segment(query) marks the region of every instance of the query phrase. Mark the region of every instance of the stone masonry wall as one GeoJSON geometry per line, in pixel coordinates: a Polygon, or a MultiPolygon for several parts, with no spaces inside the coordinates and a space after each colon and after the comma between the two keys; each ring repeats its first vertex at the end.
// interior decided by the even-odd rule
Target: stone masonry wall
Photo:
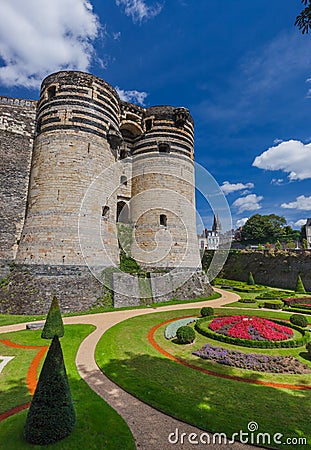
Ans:
{"type": "Polygon", "coordinates": [[[0,260],[14,260],[24,221],[26,206],[30,167],[31,163],[33,139],[35,125],[36,109],[37,102],[0,97],[0,177],[1,181],[0,188],[0,260]]]}
{"type": "Polygon", "coordinates": [[[311,251],[306,250],[301,252],[291,251],[268,252],[268,251],[257,252],[247,251],[236,252],[234,251],[230,252],[227,260],[222,271],[222,276],[225,278],[244,281],[247,281],[249,272],[252,272],[256,283],[295,290],[295,286],[298,274],[301,275],[306,290],[311,291],[311,251]]]}

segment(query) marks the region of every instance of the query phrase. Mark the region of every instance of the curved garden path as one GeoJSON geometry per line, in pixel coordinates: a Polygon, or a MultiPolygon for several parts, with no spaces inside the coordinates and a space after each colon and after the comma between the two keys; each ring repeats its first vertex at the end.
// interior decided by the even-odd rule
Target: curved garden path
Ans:
{"type": "MultiPolygon", "coordinates": [[[[175,419],[147,405],[123,390],[104,375],[98,367],[94,357],[94,352],[97,344],[103,333],[111,327],[120,322],[132,317],[155,312],[199,308],[206,306],[219,307],[238,300],[239,296],[234,293],[218,289],[214,289],[223,295],[219,299],[200,302],[140,309],[116,311],[97,314],[62,318],[65,324],[91,324],[96,326],[96,330],[86,337],[81,344],[76,357],[76,364],[81,377],[87,382],[89,386],[118,412],[127,423],[135,439],[137,449],[146,450],[171,450],[176,449],[184,450],[212,448],[216,450],[232,448],[236,450],[243,450],[259,448],[251,445],[238,443],[225,445],[214,444],[210,445],[203,444],[193,445],[188,443],[180,444],[169,444],[168,435],[178,429],[180,433],[187,433],[187,437],[191,433],[201,434],[202,430],[175,419]]],[[[25,324],[17,324],[13,325],[0,327],[0,333],[20,330],[25,328],[25,324]]]]}

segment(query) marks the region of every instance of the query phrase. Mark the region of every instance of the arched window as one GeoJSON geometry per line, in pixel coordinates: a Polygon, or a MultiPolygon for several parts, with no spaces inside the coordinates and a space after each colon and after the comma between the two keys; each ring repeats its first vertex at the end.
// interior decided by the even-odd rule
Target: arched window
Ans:
{"type": "Polygon", "coordinates": [[[117,219],[116,217],[117,222],[119,222],[128,223],[129,219],[129,211],[127,203],[123,201],[119,201],[117,204],[117,219]]]}

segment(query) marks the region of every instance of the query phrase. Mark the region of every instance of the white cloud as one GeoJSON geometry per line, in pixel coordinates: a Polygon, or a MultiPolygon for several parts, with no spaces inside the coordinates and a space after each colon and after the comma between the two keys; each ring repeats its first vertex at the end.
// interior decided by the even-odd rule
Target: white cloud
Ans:
{"type": "Polygon", "coordinates": [[[93,43],[99,33],[100,27],[99,19],[93,12],[92,4],[87,0],[12,0],[0,2],[0,15],[1,19],[0,36],[0,55],[5,64],[0,69],[0,83],[9,86],[22,86],[30,88],[37,88],[44,77],[51,72],[66,69],[87,71],[94,55],[93,43]]]}
{"type": "Polygon", "coordinates": [[[148,95],[147,93],[142,91],[142,92],[135,90],[123,90],[116,86],[115,88],[118,93],[121,100],[129,102],[138,104],[143,106],[145,100],[148,95]]]}
{"type": "Polygon", "coordinates": [[[307,197],[306,197],[303,195],[297,197],[295,202],[285,203],[281,204],[282,209],[283,208],[290,209],[304,210],[308,211],[311,210],[311,196],[307,197]]]}
{"type": "Polygon", "coordinates": [[[247,217],[248,218],[244,218],[237,220],[236,224],[236,228],[238,228],[245,225],[245,224],[249,218],[247,217]]]}
{"type": "Polygon", "coordinates": [[[244,184],[242,183],[238,183],[234,184],[227,181],[224,181],[221,187],[222,190],[225,194],[226,195],[231,193],[237,191],[245,189],[250,189],[254,187],[254,184],[252,183],[248,183],[244,184]]]}
{"type": "Polygon", "coordinates": [[[163,6],[157,2],[154,6],[148,6],[144,0],[116,0],[116,5],[124,8],[124,11],[127,16],[131,17],[134,23],[140,23],[144,20],[150,19],[158,15],[161,11],[163,6]]]}
{"type": "Polygon", "coordinates": [[[271,147],[260,155],[256,157],[253,163],[255,167],[267,170],[281,170],[289,174],[289,180],[303,180],[311,177],[311,143],[307,144],[294,140],[290,140],[281,143],[275,147],[271,147]]]}
{"type": "Polygon", "coordinates": [[[283,185],[284,183],[284,179],[278,178],[279,179],[274,178],[271,180],[271,184],[278,186],[283,185]]]}
{"type": "Polygon", "coordinates": [[[308,219],[300,219],[293,223],[293,226],[301,228],[299,227],[301,227],[306,224],[307,220],[308,219]]]}
{"type": "Polygon", "coordinates": [[[256,210],[261,209],[261,205],[259,203],[263,198],[262,196],[258,196],[255,194],[250,194],[245,197],[241,197],[234,201],[233,206],[238,208],[238,212],[241,213],[245,211],[252,211],[256,210]]]}

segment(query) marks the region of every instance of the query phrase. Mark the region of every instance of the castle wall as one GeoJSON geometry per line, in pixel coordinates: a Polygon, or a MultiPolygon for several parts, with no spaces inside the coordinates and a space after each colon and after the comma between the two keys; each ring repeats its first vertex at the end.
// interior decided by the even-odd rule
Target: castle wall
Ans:
{"type": "Polygon", "coordinates": [[[15,257],[23,226],[26,208],[27,194],[34,132],[36,113],[36,106],[37,102],[0,97],[0,177],[1,181],[0,188],[0,260],[12,261],[15,257]]]}
{"type": "Polygon", "coordinates": [[[117,94],[109,84],[89,74],[77,72],[59,72],[48,77],[43,81],[38,109],[37,135],[35,140],[26,221],[16,260],[20,264],[75,265],[108,266],[119,261],[115,222],[116,212],[116,178],[113,173],[104,171],[115,162],[116,154],[107,142],[109,130],[113,128],[117,129],[119,109],[117,94]],[[104,206],[109,207],[109,213],[103,214],[104,206]],[[103,241],[107,252],[103,250],[103,241]]]}

